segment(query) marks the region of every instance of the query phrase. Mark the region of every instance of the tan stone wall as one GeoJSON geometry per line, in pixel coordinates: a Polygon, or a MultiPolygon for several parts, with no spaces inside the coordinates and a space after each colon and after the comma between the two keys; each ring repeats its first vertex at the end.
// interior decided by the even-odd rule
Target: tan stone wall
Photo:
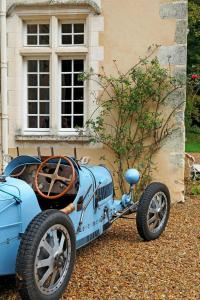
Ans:
{"type": "MultiPolygon", "coordinates": [[[[144,56],[149,46],[153,44],[157,44],[166,47],[177,44],[176,39],[177,25],[177,16],[163,18],[161,10],[161,4],[173,1],[155,0],[127,0],[123,1],[119,0],[102,0],[102,15],[104,18],[104,31],[100,35],[100,46],[104,47],[104,59],[102,63],[107,73],[114,74],[116,70],[113,63],[113,59],[117,60],[120,70],[125,71],[138,61],[138,58],[144,56]]],[[[15,19],[13,17],[8,20],[9,46],[8,50],[9,62],[8,68],[9,80],[9,112],[10,116],[9,127],[10,132],[9,137],[9,143],[10,147],[9,151],[12,156],[16,155],[15,147],[20,146],[20,153],[32,154],[35,155],[37,146],[41,146],[41,152],[45,154],[50,154],[49,146],[54,146],[55,150],[55,154],[73,154],[73,146],[77,147],[78,156],[91,155],[91,163],[97,163],[100,156],[105,152],[109,160],[112,160],[112,156],[102,147],[97,148],[84,142],[73,143],[75,142],[47,141],[43,142],[39,140],[35,142],[21,141],[15,141],[16,130],[19,128],[20,120],[20,110],[16,95],[16,91],[13,91],[13,86],[16,86],[16,82],[15,73],[17,69],[17,63],[15,59],[16,52],[15,52],[13,39],[17,38],[12,30],[15,19]]],[[[184,153],[184,125],[182,120],[179,125],[182,129],[178,134],[178,149],[175,150],[174,145],[175,137],[164,146],[155,159],[157,170],[154,175],[154,179],[165,183],[169,186],[172,196],[172,202],[183,201],[184,153]]],[[[161,56],[161,63],[164,64],[162,60],[164,55],[162,51],[161,56]]],[[[184,62],[179,67],[184,68],[184,62]]],[[[179,1],[184,3],[187,1],[179,1]]],[[[178,19],[182,19],[179,15],[178,19]]],[[[20,77],[17,81],[20,82],[20,77]]]]}
{"type": "Polygon", "coordinates": [[[126,0],[122,5],[122,1],[118,0],[103,0],[103,4],[102,7],[105,20],[105,31],[102,35],[101,43],[104,44],[105,54],[105,59],[103,63],[109,73],[116,71],[112,62],[113,58],[117,60],[123,72],[130,68],[133,64],[137,62],[139,57],[143,57],[146,53],[149,46],[153,44],[164,45],[171,45],[174,41],[176,26],[176,20],[162,20],[159,13],[160,9],[160,0],[139,0],[141,1],[126,0]]]}

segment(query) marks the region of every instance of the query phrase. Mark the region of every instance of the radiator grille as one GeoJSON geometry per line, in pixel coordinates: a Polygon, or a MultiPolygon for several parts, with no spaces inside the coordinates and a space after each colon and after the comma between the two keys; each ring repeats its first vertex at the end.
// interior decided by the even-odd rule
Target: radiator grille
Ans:
{"type": "Polygon", "coordinates": [[[98,189],[97,189],[96,194],[96,198],[99,202],[100,201],[108,197],[113,194],[113,184],[112,182],[108,184],[98,189]]]}

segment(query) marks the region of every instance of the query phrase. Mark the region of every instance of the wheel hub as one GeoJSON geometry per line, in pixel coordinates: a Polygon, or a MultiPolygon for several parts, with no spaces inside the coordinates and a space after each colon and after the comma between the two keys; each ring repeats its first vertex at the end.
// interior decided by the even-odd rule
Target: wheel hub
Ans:
{"type": "Polygon", "coordinates": [[[63,253],[59,254],[57,254],[54,259],[54,268],[60,268],[64,266],[65,260],[63,253]]]}

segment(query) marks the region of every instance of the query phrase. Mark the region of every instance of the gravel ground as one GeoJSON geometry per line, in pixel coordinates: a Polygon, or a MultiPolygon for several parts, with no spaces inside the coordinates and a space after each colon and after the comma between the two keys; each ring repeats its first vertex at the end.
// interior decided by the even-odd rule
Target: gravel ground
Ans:
{"type": "MultiPolygon", "coordinates": [[[[200,197],[189,197],[184,204],[177,204],[172,207],[169,223],[163,235],[157,240],[149,242],[142,242],[136,231],[135,220],[120,220],[116,223],[102,236],[88,246],[78,251],[76,264],[74,273],[62,299],[74,300],[124,300],[128,299],[137,300],[183,300],[200,300],[200,197]]],[[[0,282],[0,300],[19,300],[12,278],[0,282]]]]}

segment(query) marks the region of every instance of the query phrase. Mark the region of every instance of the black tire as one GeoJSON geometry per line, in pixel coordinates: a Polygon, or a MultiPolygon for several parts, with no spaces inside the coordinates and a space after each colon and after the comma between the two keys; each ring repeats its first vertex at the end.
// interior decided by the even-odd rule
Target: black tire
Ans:
{"type": "Polygon", "coordinates": [[[160,236],[165,229],[168,221],[170,210],[170,194],[168,188],[164,184],[157,182],[152,183],[146,188],[139,201],[136,218],[136,223],[138,232],[142,239],[146,241],[154,240],[160,236]],[[161,202],[160,206],[160,210],[158,213],[159,207],[156,206],[161,202]],[[153,197],[160,197],[161,201],[153,197]],[[156,227],[156,221],[158,224],[156,227]],[[164,207],[161,209],[162,205],[164,207]],[[152,227],[155,226],[155,228],[152,227]],[[156,203],[157,200],[157,205],[156,203]]]}
{"type": "Polygon", "coordinates": [[[74,267],[76,252],[76,241],[74,227],[69,217],[63,213],[52,209],[43,212],[36,216],[31,222],[23,235],[18,252],[16,263],[16,277],[20,295],[23,300],[55,300],[60,299],[70,279],[74,267]],[[42,286],[42,282],[49,271],[51,273],[42,286]],[[41,266],[46,258],[51,261],[49,263],[45,262],[45,266],[41,266]],[[51,281],[50,282],[49,288],[47,280],[51,281]],[[55,254],[54,249],[58,249],[55,254]]]}

